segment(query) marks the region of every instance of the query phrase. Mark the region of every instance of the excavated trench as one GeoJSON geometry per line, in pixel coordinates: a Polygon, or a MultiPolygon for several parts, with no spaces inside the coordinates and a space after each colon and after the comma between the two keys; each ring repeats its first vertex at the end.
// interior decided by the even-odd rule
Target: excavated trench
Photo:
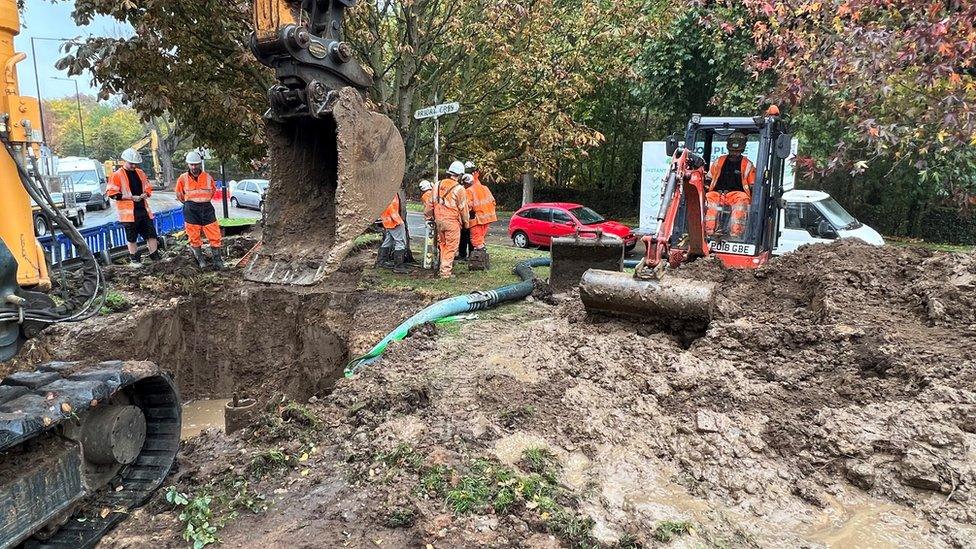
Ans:
{"type": "Polygon", "coordinates": [[[264,400],[279,393],[300,401],[329,392],[349,359],[347,341],[358,303],[357,294],[338,292],[299,292],[286,288],[244,285],[238,288],[172,301],[169,307],[152,308],[134,315],[131,321],[102,328],[93,334],[86,334],[91,343],[84,345],[85,358],[151,360],[172,372],[185,400],[204,398],[227,398],[234,394],[264,400]],[[133,328],[121,328],[129,323],[133,328]]]}

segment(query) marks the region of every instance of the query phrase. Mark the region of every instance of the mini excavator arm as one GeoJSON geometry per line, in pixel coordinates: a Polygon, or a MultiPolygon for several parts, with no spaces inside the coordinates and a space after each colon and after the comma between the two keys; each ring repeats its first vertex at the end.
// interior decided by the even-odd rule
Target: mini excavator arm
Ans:
{"type": "Polygon", "coordinates": [[[672,267],[693,258],[709,255],[709,247],[705,238],[704,221],[704,197],[705,165],[703,159],[685,147],[675,153],[665,184],[662,203],[658,215],[658,226],[656,234],[645,237],[646,252],[642,269],[637,269],[636,276],[645,278],[648,272],[655,272],[662,263],[662,258],[667,257],[672,267]],[[683,197],[686,204],[686,210],[688,249],[672,249],[670,243],[683,197]]]}

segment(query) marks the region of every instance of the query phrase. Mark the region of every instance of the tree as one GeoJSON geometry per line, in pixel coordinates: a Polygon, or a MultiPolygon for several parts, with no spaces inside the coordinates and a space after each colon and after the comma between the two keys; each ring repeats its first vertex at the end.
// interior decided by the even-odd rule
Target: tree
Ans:
{"type": "Polygon", "coordinates": [[[117,158],[121,152],[144,134],[144,130],[136,112],[130,108],[99,101],[89,96],[81,96],[81,121],[79,121],[78,104],[75,98],[65,98],[44,101],[42,108],[45,114],[46,140],[58,156],[87,156],[100,160],[117,158]],[[81,122],[83,121],[87,147],[83,146],[81,122]]]}
{"type": "Polygon", "coordinates": [[[261,115],[267,107],[266,92],[273,76],[254,60],[247,46],[250,29],[250,2],[242,0],[231,1],[145,0],[141,2],[108,0],[80,0],[75,3],[74,18],[79,25],[89,24],[96,14],[107,15],[130,24],[136,35],[127,38],[91,37],[69,45],[69,52],[57,65],[75,75],[88,71],[100,89],[100,98],[118,95],[148,120],[168,116],[194,135],[198,141],[229,156],[238,155],[249,159],[263,156],[261,141],[261,115]]]}
{"type": "MultiPolygon", "coordinates": [[[[601,75],[627,70],[626,60],[645,27],[646,3],[635,0],[594,3],[542,0],[518,3],[510,0],[406,1],[361,2],[349,15],[347,38],[375,78],[372,96],[380,109],[391,116],[404,136],[411,165],[426,159],[417,148],[431,139],[412,117],[413,110],[436,97],[461,100],[464,114],[443,128],[451,155],[483,157],[485,163],[513,174],[533,162],[548,170],[560,159],[600,144],[603,136],[566,113],[601,75]]],[[[76,3],[75,20],[83,25],[96,14],[110,15],[133,25],[137,35],[128,39],[92,38],[74,45],[61,64],[75,74],[89,70],[104,94],[119,94],[145,116],[158,116],[167,111],[203,143],[246,159],[261,158],[260,115],[267,107],[265,93],[272,80],[270,73],[253,59],[246,45],[250,31],[249,2],[166,0],[126,1],[90,0],[76,3]]]]}
{"type": "Polygon", "coordinates": [[[743,3],[758,20],[751,24],[751,34],[758,50],[752,64],[755,74],[775,73],[777,84],[772,96],[801,108],[808,102],[829,102],[831,115],[845,124],[839,145],[816,167],[822,170],[844,167],[863,172],[874,159],[890,158],[924,173],[941,167],[932,161],[951,150],[976,147],[976,3],[965,0],[893,0],[882,2],[871,0],[791,0],[787,1],[747,0],[743,3]]]}

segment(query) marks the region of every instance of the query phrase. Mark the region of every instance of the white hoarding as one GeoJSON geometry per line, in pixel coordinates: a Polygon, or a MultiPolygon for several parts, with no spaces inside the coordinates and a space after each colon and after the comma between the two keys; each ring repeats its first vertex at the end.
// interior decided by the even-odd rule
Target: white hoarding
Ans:
{"type": "MultiPolygon", "coordinates": [[[[643,142],[642,155],[641,190],[638,232],[649,235],[657,230],[657,215],[661,204],[662,180],[670,166],[670,158],[666,153],[665,142],[661,141],[643,142]]],[[[791,157],[787,160],[784,172],[784,190],[792,190],[794,186],[794,166],[799,142],[794,138],[791,145],[791,157]]],[[[715,159],[727,153],[725,141],[713,145],[710,158],[715,159]]],[[[758,142],[749,142],[744,153],[754,162],[758,152],[758,142]]],[[[703,150],[699,150],[695,153],[702,154],[703,150]]]]}

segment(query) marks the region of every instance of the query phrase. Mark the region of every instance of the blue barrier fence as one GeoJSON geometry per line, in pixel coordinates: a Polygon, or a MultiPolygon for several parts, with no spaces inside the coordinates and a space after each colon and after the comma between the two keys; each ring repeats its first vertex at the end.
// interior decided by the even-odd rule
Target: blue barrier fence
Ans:
{"type": "MultiPolygon", "coordinates": [[[[92,252],[106,264],[110,263],[113,256],[125,249],[126,245],[125,231],[123,225],[118,220],[101,225],[79,230],[92,252]]],[[[80,253],[66,235],[59,233],[38,239],[53,265],[69,263],[78,258],[80,253]]],[[[176,208],[160,212],[154,212],[154,221],[157,232],[160,237],[183,230],[184,226],[184,220],[182,208],[176,208]]]]}

